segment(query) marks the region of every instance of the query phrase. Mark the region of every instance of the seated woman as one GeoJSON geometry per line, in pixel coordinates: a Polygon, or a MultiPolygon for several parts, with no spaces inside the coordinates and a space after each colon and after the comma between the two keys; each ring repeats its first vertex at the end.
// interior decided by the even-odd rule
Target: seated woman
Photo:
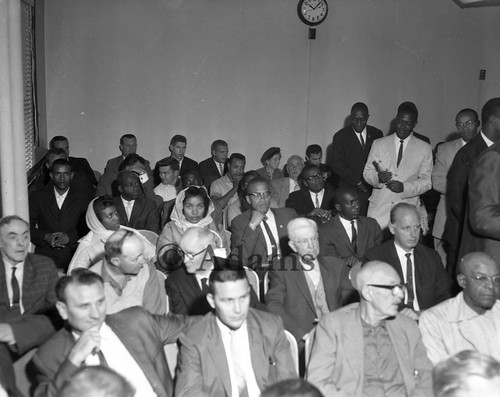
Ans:
{"type": "Polygon", "coordinates": [[[109,196],[102,196],[95,199],[90,202],[86,213],[86,223],[90,230],[88,234],[79,240],[79,245],[68,267],[68,275],[74,268],[88,268],[95,264],[104,258],[104,245],[108,238],[116,231],[120,229],[124,229],[132,231],[138,235],[143,241],[145,248],[144,254],[146,258],[153,258],[155,255],[155,246],[151,243],[136,230],[125,226],[121,226],[119,216],[113,199],[109,196]]]}
{"type": "Polygon", "coordinates": [[[283,178],[284,176],[283,170],[279,169],[279,165],[281,160],[281,151],[279,147],[271,147],[265,151],[261,158],[261,162],[264,167],[260,168],[256,170],[261,177],[269,181],[280,178],[283,178]]]}
{"type": "Polygon", "coordinates": [[[198,186],[190,186],[180,192],[177,197],[174,208],[171,215],[172,220],[165,225],[159,237],[157,245],[157,253],[165,244],[179,244],[181,237],[188,228],[197,226],[209,228],[218,234],[222,240],[223,247],[229,252],[229,242],[222,227],[215,223],[212,217],[215,210],[214,205],[209,197],[205,188],[198,186]]]}

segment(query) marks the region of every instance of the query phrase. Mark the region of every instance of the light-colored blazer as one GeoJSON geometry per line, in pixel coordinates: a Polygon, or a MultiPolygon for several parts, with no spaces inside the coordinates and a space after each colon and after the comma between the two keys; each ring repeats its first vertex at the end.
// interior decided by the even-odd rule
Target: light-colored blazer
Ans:
{"type": "MultiPolygon", "coordinates": [[[[355,303],[344,307],[323,317],[318,324],[306,376],[307,380],[320,389],[325,396],[332,397],[360,397],[362,393],[364,370],[364,362],[363,333],[360,314],[359,304],[355,303]]],[[[397,314],[395,318],[387,320],[386,325],[400,368],[406,390],[406,395],[414,397],[433,396],[431,375],[432,365],[429,360],[416,322],[401,314],[397,314]]]]}
{"type": "Polygon", "coordinates": [[[374,141],[363,172],[363,176],[368,183],[375,187],[369,200],[368,217],[375,218],[383,230],[388,226],[390,210],[396,204],[400,202],[406,202],[414,205],[420,209],[420,195],[431,189],[431,177],[433,165],[432,149],[429,144],[411,135],[404,151],[400,166],[396,167],[398,148],[396,144],[394,134],[387,136],[374,141]],[[395,193],[388,189],[385,184],[380,183],[377,170],[373,164],[375,160],[381,169],[392,172],[392,179],[403,183],[405,190],[401,193],[395,193]]]}
{"type": "Polygon", "coordinates": [[[271,198],[274,199],[271,205],[274,208],[284,208],[286,205],[286,200],[288,199],[290,192],[290,184],[295,183],[292,179],[288,177],[273,179],[270,184],[271,192],[271,198]]]}
{"type": "Polygon", "coordinates": [[[432,173],[432,185],[434,189],[440,193],[440,199],[435,217],[432,235],[437,238],[442,238],[448,212],[446,203],[447,177],[448,172],[453,162],[455,155],[462,146],[462,138],[444,143],[438,146],[435,163],[432,173]]]}

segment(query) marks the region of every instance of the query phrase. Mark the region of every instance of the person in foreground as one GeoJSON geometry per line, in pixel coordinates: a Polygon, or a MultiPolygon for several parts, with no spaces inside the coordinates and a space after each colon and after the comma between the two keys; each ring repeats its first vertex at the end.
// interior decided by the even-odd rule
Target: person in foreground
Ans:
{"type": "Polygon", "coordinates": [[[152,315],[140,307],[132,307],[112,315],[106,316],[106,303],[102,277],[86,269],[76,269],[71,275],[62,277],[56,285],[57,309],[60,315],[66,321],[67,325],[40,347],[33,358],[38,384],[33,396],[40,397],[53,397],[68,378],[74,375],[81,366],[106,365],[117,372],[130,382],[135,389],[137,397],[170,397],[173,393],[173,384],[162,345],[175,342],[182,331],[196,321],[197,317],[185,317],[177,315],[162,316],[152,315]]]}
{"type": "Polygon", "coordinates": [[[211,396],[215,397],[230,396],[238,396],[259,397],[261,391],[278,381],[297,376],[294,367],[289,344],[285,336],[282,321],[278,316],[249,308],[250,300],[250,287],[244,268],[240,266],[226,265],[213,270],[209,278],[209,292],[206,299],[215,311],[205,315],[203,319],[182,334],[180,340],[181,344],[176,375],[175,396],[211,396]]]}
{"type": "Polygon", "coordinates": [[[391,265],[379,261],[365,263],[353,278],[353,284],[360,294],[362,301],[342,308],[323,317],[317,326],[315,339],[307,371],[307,380],[320,389],[325,396],[372,396],[381,395],[404,396],[432,396],[432,388],[431,375],[432,365],[427,356],[417,324],[406,316],[398,313],[398,307],[404,297],[405,287],[400,284],[400,277],[391,265]]]}
{"type": "Polygon", "coordinates": [[[500,363],[490,356],[473,351],[466,350],[457,354],[438,364],[433,370],[433,385],[435,397],[498,397],[500,394],[500,363]]]}

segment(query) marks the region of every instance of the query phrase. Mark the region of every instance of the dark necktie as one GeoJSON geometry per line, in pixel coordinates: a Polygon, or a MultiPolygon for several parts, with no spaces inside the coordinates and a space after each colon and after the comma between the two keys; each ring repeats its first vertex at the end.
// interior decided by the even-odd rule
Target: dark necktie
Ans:
{"type": "Polygon", "coordinates": [[[205,277],[201,278],[201,288],[203,293],[208,293],[209,291],[208,285],[207,283],[207,279],[208,278],[205,277]]]}
{"type": "Polygon", "coordinates": [[[362,149],[365,149],[365,143],[362,133],[359,133],[360,138],[361,142],[362,149]]]}
{"type": "Polygon", "coordinates": [[[272,255],[273,259],[277,256],[278,252],[278,249],[276,241],[272,232],[267,222],[266,223],[266,219],[264,219],[262,223],[264,224],[264,227],[271,243],[272,255]]]}
{"type": "Polygon", "coordinates": [[[352,239],[351,241],[354,251],[357,255],[357,231],[355,225],[355,220],[353,220],[352,219],[351,224],[352,239]]]}
{"type": "Polygon", "coordinates": [[[21,314],[20,311],[20,290],[18,281],[15,275],[15,273],[17,269],[17,267],[13,266],[12,269],[11,283],[12,291],[12,301],[11,310],[17,314],[21,314]]]}
{"type": "Polygon", "coordinates": [[[413,309],[413,305],[415,297],[415,295],[413,285],[413,270],[412,272],[413,267],[411,257],[411,253],[406,253],[405,255],[407,258],[406,268],[407,288],[408,297],[407,302],[407,306],[413,309]]]}
{"type": "Polygon", "coordinates": [[[404,140],[400,140],[400,145],[398,153],[397,162],[397,167],[398,167],[402,159],[403,153],[403,146],[404,140]]]}

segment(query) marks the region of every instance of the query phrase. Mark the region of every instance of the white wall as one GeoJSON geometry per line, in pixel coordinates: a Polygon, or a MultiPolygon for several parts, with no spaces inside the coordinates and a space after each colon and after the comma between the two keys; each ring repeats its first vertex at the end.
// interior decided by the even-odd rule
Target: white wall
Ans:
{"type": "Polygon", "coordinates": [[[454,115],[462,107],[480,108],[486,99],[500,95],[499,59],[500,8],[461,9],[451,0],[330,0],[330,16],[317,29],[317,40],[307,40],[307,28],[296,16],[296,0],[45,0],[45,33],[47,139],[61,134],[69,137],[73,155],[87,157],[95,169],[102,170],[107,159],[118,154],[118,138],[125,133],[135,133],[139,139],[139,153],[154,162],[168,154],[168,142],[173,134],[182,133],[188,137],[188,156],[200,160],[209,156],[209,144],[216,138],[228,139],[230,150],[247,154],[248,169],[260,166],[257,159],[268,146],[280,145],[285,158],[294,153],[302,154],[308,144],[318,143],[326,147],[331,141],[333,132],[341,128],[353,102],[365,101],[371,110],[370,122],[386,132],[399,104],[406,100],[415,101],[420,111],[418,131],[429,135],[434,145],[454,130],[454,115]],[[479,69],[487,69],[487,81],[478,81],[479,69]]]}

